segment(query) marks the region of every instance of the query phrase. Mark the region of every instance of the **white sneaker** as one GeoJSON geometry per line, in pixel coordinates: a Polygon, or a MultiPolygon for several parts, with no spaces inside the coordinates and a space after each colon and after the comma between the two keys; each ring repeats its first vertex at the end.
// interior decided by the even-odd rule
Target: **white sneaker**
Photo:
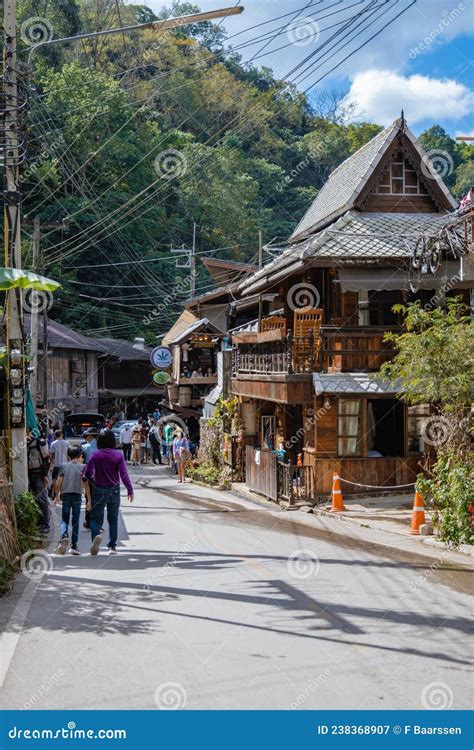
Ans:
{"type": "Polygon", "coordinates": [[[67,552],[69,548],[70,544],[70,540],[66,537],[62,538],[58,546],[57,550],[57,554],[60,555],[65,555],[67,552]]]}
{"type": "Polygon", "coordinates": [[[102,543],[102,537],[99,533],[94,539],[91,545],[90,550],[90,554],[94,556],[98,555],[101,543],[102,543]]]}
{"type": "Polygon", "coordinates": [[[116,549],[114,549],[110,548],[109,551],[109,555],[116,555],[118,554],[116,549]]]}

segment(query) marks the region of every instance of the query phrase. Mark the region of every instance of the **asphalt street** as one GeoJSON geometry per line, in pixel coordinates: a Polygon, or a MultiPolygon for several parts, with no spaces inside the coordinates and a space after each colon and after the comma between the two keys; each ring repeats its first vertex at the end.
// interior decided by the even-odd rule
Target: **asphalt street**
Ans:
{"type": "MultiPolygon", "coordinates": [[[[471,603],[469,566],[448,554],[423,557],[404,545],[381,546],[352,531],[350,525],[312,516],[312,526],[299,522],[300,513],[270,513],[264,506],[237,502],[229,495],[190,484],[178,484],[166,468],[135,469],[136,500],[131,507],[123,496],[119,554],[110,558],[103,547],[98,557],[44,555],[44,575],[37,580],[20,575],[12,593],[0,603],[0,616],[3,623],[0,704],[3,709],[391,709],[470,708],[471,603]]],[[[86,553],[90,544],[86,532],[81,532],[80,549],[86,553]]]]}

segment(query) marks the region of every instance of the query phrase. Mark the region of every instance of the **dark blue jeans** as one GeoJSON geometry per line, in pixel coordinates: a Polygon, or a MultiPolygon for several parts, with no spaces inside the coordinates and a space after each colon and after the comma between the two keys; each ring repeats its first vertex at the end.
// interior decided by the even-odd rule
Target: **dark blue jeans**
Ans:
{"type": "Polygon", "coordinates": [[[65,493],[61,495],[62,501],[62,510],[61,533],[62,538],[67,537],[71,514],[72,512],[72,545],[73,547],[77,546],[79,529],[79,523],[82,498],[81,494],[75,493],[65,493]]]}
{"type": "Polygon", "coordinates": [[[89,523],[92,541],[98,535],[103,524],[105,508],[107,511],[107,519],[109,526],[109,532],[110,538],[108,547],[115,548],[117,540],[118,530],[118,520],[120,504],[120,484],[109,488],[93,487],[92,492],[91,510],[89,517],[89,523]]]}

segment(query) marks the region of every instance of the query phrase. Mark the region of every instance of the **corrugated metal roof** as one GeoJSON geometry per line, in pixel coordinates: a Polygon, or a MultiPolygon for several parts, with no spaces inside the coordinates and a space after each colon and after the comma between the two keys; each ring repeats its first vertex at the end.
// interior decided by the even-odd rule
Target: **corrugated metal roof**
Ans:
{"type": "MultiPolygon", "coordinates": [[[[65,325],[49,319],[48,322],[48,343],[51,348],[67,348],[71,349],[95,351],[99,352],[103,350],[98,339],[86,336],[65,325]]],[[[24,321],[25,332],[29,334],[31,330],[31,314],[25,314],[24,321]]],[[[41,335],[40,337],[40,345],[41,343],[41,335]]]]}
{"type": "Polygon", "coordinates": [[[102,338],[97,338],[98,346],[100,346],[100,351],[104,354],[116,357],[122,360],[132,360],[149,361],[150,355],[152,349],[150,347],[138,348],[131,342],[122,339],[102,338]]]}

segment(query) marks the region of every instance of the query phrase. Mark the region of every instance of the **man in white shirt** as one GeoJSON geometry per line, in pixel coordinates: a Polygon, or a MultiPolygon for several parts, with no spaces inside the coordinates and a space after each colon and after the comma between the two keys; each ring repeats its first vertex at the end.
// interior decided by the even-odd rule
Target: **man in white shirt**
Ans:
{"type": "Polygon", "coordinates": [[[69,444],[63,437],[63,432],[59,429],[55,431],[55,439],[51,444],[50,450],[52,470],[52,484],[50,490],[51,497],[56,495],[55,487],[57,478],[62,467],[68,463],[68,454],[69,444]]]}
{"type": "Polygon", "coordinates": [[[120,434],[120,439],[124,455],[125,461],[129,462],[131,455],[132,431],[131,427],[127,424],[123,429],[120,434]]]}

